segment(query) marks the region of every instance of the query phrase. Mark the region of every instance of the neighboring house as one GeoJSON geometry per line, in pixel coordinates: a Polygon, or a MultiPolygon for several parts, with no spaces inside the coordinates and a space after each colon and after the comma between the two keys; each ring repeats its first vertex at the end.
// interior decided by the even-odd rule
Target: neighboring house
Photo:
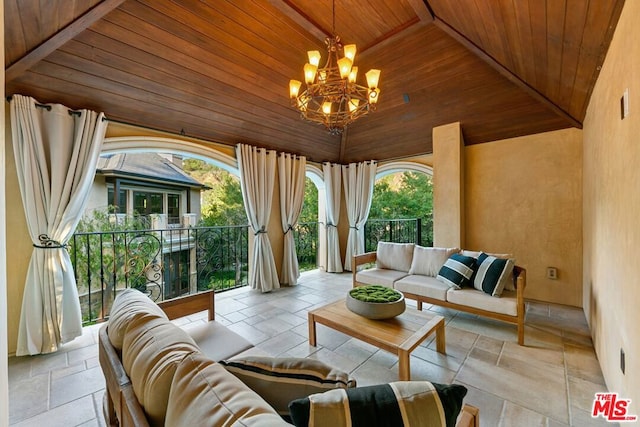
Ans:
{"type": "MultiPolygon", "coordinates": [[[[115,207],[116,219],[121,219],[125,216],[143,216],[149,218],[148,229],[155,230],[153,234],[159,243],[157,259],[150,260],[143,270],[135,274],[146,276],[148,290],[159,299],[171,298],[189,292],[191,287],[195,287],[195,245],[189,231],[183,229],[197,224],[201,215],[201,190],[208,188],[182,171],[182,157],[174,154],[142,153],[120,153],[102,156],[99,160],[89,201],[85,213],[86,217],[96,210],[104,211],[111,207],[115,207]],[[161,277],[156,277],[151,273],[160,267],[162,272],[161,277]]],[[[153,238],[148,233],[144,238],[153,238]]],[[[79,289],[82,297],[84,289],[79,289]]],[[[136,255],[129,252],[128,256],[136,255]]]]}
{"type": "MultiPolygon", "coordinates": [[[[116,212],[120,214],[149,216],[153,214],[166,214],[166,224],[155,224],[161,226],[174,224],[193,225],[199,221],[201,213],[200,199],[202,190],[207,188],[182,170],[182,157],[177,155],[150,153],[120,153],[102,156],[98,164],[91,194],[86,210],[87,214],[95,210],[105,210],[110,206],[116,206],[116,212]],[[185,214],[195,214],[195,222],[184,222],[185,214]]],[[[186,218],[194,218],[190,215],[186,218]]]]}

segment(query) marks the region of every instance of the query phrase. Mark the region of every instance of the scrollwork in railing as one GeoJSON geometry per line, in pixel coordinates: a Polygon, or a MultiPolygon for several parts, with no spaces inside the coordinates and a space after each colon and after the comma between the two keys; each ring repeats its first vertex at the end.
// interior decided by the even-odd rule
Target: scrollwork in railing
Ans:
{"type": "Polygon", "coordinates": [[[162,247],[162,242],[156,235],[148,233],[135,234],[136,235],[127,242],[126,249],[126,278],[130,287],[138,289],[147,294],[155,301],[162,300],[163,296],[162,281],[162,265],[160,260],[162,247]]]}
{"type": "Polygon", "coordinates": [[[200,227],[193,230],[191,235],[195,238],[196,256],[197,282],[198,290],[214,289],[218,290],[247,285],[248,265],[248,226],[228,226],[226,227],[200,227]]]}

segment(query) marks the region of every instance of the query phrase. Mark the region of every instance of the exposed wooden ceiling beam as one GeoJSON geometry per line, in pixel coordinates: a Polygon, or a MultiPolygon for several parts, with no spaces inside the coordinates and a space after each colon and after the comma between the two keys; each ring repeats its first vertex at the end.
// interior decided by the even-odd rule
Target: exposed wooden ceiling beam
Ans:
{"type": "Polygon", "coordinates": [[[545,96],[509,70],[494,59],[462,34],[448,24],[437,17],[434,17],[434,24],[473,53],[507,79],[523,90],[532,97],[559,116],[566,120],[573,126],[582,129],[582,123],[550,100],[545,96]]]}
{"type": "Polygon", "coordinates": [[[324,42],[325,38],[332,36],[329,32],[325,30],[316,22],[315,22],[301,10],[289,1],[287,0],[269,0],[270,4],[275,7],[286,16],[291,19],[310,33],[314,37],[323,42],[324,42]]]}
{"type": "Polygon", "coordinates": [[[434,17],[431,11],[427,5],[424,0],[407,0],[409,4],[413,9],[422,22],[428,23],[433,21],[434,17]]]}
{"type": "Polygon", "coordinates": [[[6,68],[5,73],[5,83],[9,83],[60,47],[109,13],[126,0],[104,0],[89,10],[52,36],[30,52],[6,68]]]}

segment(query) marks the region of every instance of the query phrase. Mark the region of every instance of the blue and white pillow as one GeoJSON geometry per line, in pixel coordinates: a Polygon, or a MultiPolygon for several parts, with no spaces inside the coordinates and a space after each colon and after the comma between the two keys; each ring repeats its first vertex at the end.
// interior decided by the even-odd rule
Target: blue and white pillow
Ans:
{"type": "Polygon", "coordinates": [[[513,280],[513,276],[514,260],[498,258],[482,253],[481,253],[477,260],[478,267],[473,282],[474,288],[493,296],[499,297],[507,284],[509,280],[513,280]]]}
{"type": "Polygon", "coordinates": [[[458,289],[466,285],[471,285],[471,278],[474,273],[474,267],[477,259],[459,254],[452,254],[447,260],[441,268],[437,276],[437,279],[451,287],[458,289]]]}

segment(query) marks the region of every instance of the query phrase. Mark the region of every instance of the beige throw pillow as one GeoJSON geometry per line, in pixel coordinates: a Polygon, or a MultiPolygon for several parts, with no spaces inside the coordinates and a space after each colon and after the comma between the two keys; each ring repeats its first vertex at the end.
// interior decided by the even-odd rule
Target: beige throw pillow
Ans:
{"type": "Polygon", "coordinates": [[[159,306],[147,296],[141,292],[135,289],[130,288],[124,290],[118,294],[114,301],[110,311],[108,334],[111,344],[118,350],[122,349],[124,337],[127,329],[134,322],[140,322],[144,323],[153,319],[160,318],[168,320],[167,316],[159,306]]]}
{"type": "Polygon", "coordinates": [[[409,274],[423,275],[432,277],[436,277],[441,268],[451,255],[458,252],[460,248],[425,247],[416,245],[414,249],[412,262],[410,267],[409,274]]]}
{"type": "Polygon", "coordinates": [[[378,242],[376,260],[376,268],[396,270],[406,272],[410,269],[413,256],[414,247],[414,243],[402,243],[378,242]]]}
{"type": "Polygon", "coordinates": [[[221,365],[205,357],[199,353],[194,353],[185,357],[177,369],[171,387],[166,414],[166,426],[177,427],[216,426],[290,426],[258,394],[254,392],[221,365]]]}

